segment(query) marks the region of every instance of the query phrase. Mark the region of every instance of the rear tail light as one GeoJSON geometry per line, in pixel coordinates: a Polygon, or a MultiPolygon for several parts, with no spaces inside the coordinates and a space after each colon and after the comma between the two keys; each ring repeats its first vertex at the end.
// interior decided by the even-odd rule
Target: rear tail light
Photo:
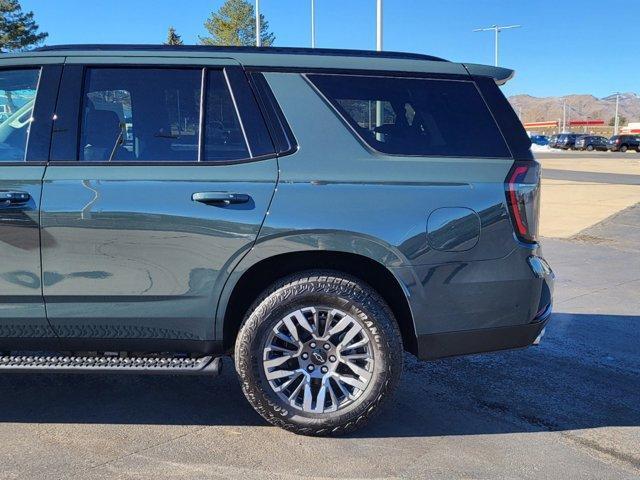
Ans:
{"type": "Polygon", "coordinates": [[[506,199],[510,215],[516,235],[519,240],[528,243],[537,243],[538,233],[540,194],[540,165],[534,161],[516,161],[512,167],[505,181],[506,199]]]}

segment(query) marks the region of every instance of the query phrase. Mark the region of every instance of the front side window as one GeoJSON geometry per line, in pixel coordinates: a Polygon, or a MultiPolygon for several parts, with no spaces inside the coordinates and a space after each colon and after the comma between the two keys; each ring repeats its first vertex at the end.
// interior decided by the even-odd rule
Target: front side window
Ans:
{"type": "Polygon", "coordinates": [[[38,68],[28,70],[0,70],[0,161],[24,161],[26,148],[35,100],[40,71],[38,68]]]}
{"type": "Polygon", "coordinates": [[[469,81],[441,80],[412,78],[359,76],[353,75],[307,75],[311,81],[345,118],[368,145],[382,153],[402,155],[437,156],[510,157],[510,153],[492,116],[474,83],[469,81]]]}
{"type": "Polygon", "coordinates": [[[201,138],[201,100],[203,76],[203,69],[141,68],[91,68],[86,72],[80,135],[79,158],[85,161],[148,161],[195,162],[199,160],[230,160],[249,157],[246,142],[224,74],[221,70],[213,70],[207,73],[204,139],[201,138]],[[204,150],[200,156],[201,144],[204,150]]]}

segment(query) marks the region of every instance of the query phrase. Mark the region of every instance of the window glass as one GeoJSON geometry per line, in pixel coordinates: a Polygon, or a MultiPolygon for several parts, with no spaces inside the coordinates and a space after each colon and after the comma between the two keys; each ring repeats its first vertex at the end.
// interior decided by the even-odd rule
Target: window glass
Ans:
{"type": "Polygon", "coordinates": [[[204,151],[202,160],[212,161],[242,159],[250,156],[244,134],[223,72],[218,70],[209,71],[207,85],[207,95],[205,119],[205,140],[204,151]]]}
{"type": "Polygon", "coordinates": [[[88,70],[85,82],[85,92],[83,101],[79,159],[89,161],[198,161],[199,144],[200,102],[202,70],[197,69],[118,68],[94,68],[88,70]]]}
{"type": "Polygon", "coordinates": [[[411,155],[498,157],[510,157],[510,153],[492,116],[474,84],[469,81],[439,80],[391,77],[378,77],[347,75],[309,75],[309,78],[342,114],[368,145],[381,152],[390,154],[411,155]]]}
{"type": "Polygon", "coordinates": [[[0,70],[0,161],[24,161],[29,130],[31,122],[40,70],[0,70]]]}

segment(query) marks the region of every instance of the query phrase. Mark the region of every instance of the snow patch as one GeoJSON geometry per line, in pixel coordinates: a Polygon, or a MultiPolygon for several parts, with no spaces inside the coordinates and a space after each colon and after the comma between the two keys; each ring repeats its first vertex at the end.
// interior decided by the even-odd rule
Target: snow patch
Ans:
{"type": "Polygon", "coordinates": [[[552,150],[548,145],[544,145],[532,144],[531,147],[531,151],[534,152],[549,152],[552,150]]]}

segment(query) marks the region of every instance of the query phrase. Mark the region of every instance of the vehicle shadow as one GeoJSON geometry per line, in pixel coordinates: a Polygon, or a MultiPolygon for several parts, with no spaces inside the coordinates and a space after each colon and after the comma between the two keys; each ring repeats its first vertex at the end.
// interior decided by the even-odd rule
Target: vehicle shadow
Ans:
{"type": "MultiPolygon", "coordinates": [[[[407,355],[403,380],[395,399],[383,408],[382,415],[350,436],[361,438],[493,434],[547,430],[570,430],[610,426],[640,426],[640,348],[640,316],[569,314],[555,314],[542,345],[524,350],[472,356],[425,363],[407,355]]],[[[226,359],[223,374],[218,377],[145,376],[135,375],[68,375],[8,374],[0,375],[0,422],[37,423],[72,423],[267,426],[244,399],[230,361],[226,359]]]]}

